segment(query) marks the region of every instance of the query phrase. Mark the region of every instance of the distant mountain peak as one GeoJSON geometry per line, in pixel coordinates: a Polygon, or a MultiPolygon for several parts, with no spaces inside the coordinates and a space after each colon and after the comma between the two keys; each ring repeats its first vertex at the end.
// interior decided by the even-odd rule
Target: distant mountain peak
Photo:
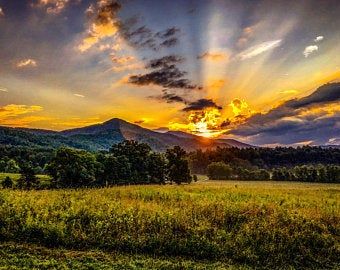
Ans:
{"type": "Polygon", "coordinates": [[[149,144],[154,150],[163,151],[168,148],[178,145],[188,151],[199,149],[207,149],[217,147],[253,147],[234,140],[213,139],[205,138],[192,134],[181,131],[173,131],[159,132],[144,128],[136,124],[131,123],[119,118],[113,118],[102,123],[92,125],[79,128],[70,129],[59,132],[39,130],[13,128],[10,133],[5,130],[4,138],[0,138],[4,141],[14,141],[19,135],[23,138],[14,145],[27,145],[27,140],[25,134],[28,134],[30,138],[30,143],[38,146],[47,145],[58,147],[64,145],[89,150],[107,150],[114,144],[126,140],[136,140],[136,141],[149,144]]]}

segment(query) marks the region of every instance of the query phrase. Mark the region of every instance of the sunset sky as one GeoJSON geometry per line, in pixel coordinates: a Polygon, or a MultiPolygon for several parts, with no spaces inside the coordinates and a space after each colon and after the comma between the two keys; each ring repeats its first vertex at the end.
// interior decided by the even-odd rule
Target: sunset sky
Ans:
{"type": "Polygon", "coordinates": [[[102,122],[115,117],[152,129],[158,128],[180,130],[210,137],[220,136],[258,145],[340,144],[340,5],[338,0],[308,1],[293,1],[159,0],[0,0],[0,125],[62,130],[102,122]]]}

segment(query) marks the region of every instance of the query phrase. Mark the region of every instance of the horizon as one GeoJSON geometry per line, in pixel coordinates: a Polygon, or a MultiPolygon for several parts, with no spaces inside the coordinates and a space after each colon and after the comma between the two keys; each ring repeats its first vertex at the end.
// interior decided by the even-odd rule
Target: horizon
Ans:
{"type": "Polygon", "coordinates": [[[159,128],[185,132],[209,138],[229,138],[253,145],[265,146],[340,145],[340,32],[340,7],[335,0],[317,1],[237,1],[167,1],[61,0],[0,0],[0,57],[2,64],[0,68],[0,126],[46,129],[58,131],[98,124],[117,118],[154,131],[159,128]]]}

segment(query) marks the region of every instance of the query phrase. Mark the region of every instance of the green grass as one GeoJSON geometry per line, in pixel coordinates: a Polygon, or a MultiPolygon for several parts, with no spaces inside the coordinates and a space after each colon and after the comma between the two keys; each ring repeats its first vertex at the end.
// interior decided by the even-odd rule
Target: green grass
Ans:
{"type": "MultiPolygon", "coordinates": [[[[17,181],[19,179],[20,175],[21,174],[15,173],[0,173],[0,182],[4,180],[7,176],[11,178],[13,181],[17,181]]],[[[46,175],[40,174],[42,175],[37,175],[37,178],[41,181],[50,181],[51,178],[47,175],[46,175]]]]}
{"type": "MultiPolygon", "coordinates": [[[[47,187],[49,187],[50,181],[51,179],[52,178],[47,175],[42,175],[36,175],[40,184],[42,188],[47,187]]],[[[16,173],[0,173],[0,184],[7,176],[9,177],[14,181],[12,182],[16,183],[20,177],[20,174],[16,173]]]]}
{"type": "Polygon", "coordinates": [[[73,269],[71,270],[80,269],[115,269],[119,270],[124,269],[153,269],[157,270],[164,269],[176,269],[217,270],[228,269],[233,270],[240,269],[249,269],[249,267],[243,266],[234,266],[219,262],[196,261],[180,258],[154,257],[145,255],[129,254],[122,254],[110,252],[105,252],[97,250],[85,251],[67,250],[63,249],[49,248],[33,245],[11,243],[0,244],[0,269],[73,269]]]}
{"type": "MultiPolygon", "coordinates": [[[[320,184],[268,182],[222,181],[204,181],[189,185],[174,186],[127,186],[97,189],[77,190],[48,190],[34,191],[0,190],[0,238],[9,255],[1,263],[6,266],[17,260],[19,265],[28,256],[27,260],[43,264],[43,257],[31,247],[36,245],[50,248],[47,263],[67,264],[68,259],[64,255],[60,258],[56,255],[73,249],[80,253],[82,258],[87,258],[87,253],[96,254],[115,254],[126,264],[142,263],[141,267],[134,266],[126,269],[163,269],[196,269],[193,265],[201,265],[202,269],[209,266],[208,261],[223,269],[224,265],[238,265],[270,269],[277,268],[311,268],[320,269],[340,267],[340,184],[320,184]],[[177,265],[180,261],[187,264],[181,268],[177,265]],[[28,246],[17,246],[25,242],[28,246]]],[[[120,263],[115,258],[101,263],[114,266],[120,263]]],[[[75,264],[88,264],[77,257],[70,260],[75,264]]],[[[95,258],[92,265],[98,265],[95,258]]]]}

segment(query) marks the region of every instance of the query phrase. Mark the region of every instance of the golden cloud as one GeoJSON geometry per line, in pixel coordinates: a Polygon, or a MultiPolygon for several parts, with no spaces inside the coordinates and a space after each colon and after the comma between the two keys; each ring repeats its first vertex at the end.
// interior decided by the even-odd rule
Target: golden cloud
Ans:
{"type": "Polygon", "coordinates": [[[249,107],[246,101],[236,98],[234,100],[233,99],[229,105],[232,109],[233,112],[235,116],[243,115],[244,114],[248,115],[250,110],[249,111],[249,107]]]}
{"type": "Polygon", "coordinates": [[[39,116],[25,115],[28,114],[39,112],[43,110],[43,107],[34,105],[32,106],[24,105],[10,104],[0,108],[0,121],[2,125],[11,126],[28,126],[30,123],[50,119],[49,117],[39,116]]]}
{"type": "Polygon", "coordinates": [[[105,38],[112,37],[119,31],[119,22],[116,16],[117,11],[120,9],[120,5],[116,1],[102,0],[98,1],[96,6],[90,5],[86,12],[86,13],[89,18],[90,22],[87,31],[87,35],[77,47],[81,52],[85,52],[101,40],[105,38]]]}
{"type": "Polygon", "coordinates": [[[225,61],[229,59],[229,57],[226,53],[220,52],[206,52],[196,58],[206,60],[217,62],[221,61],[225,61]]]}
{"type": "Polygon", "coordinates": [[[54,121],[54,122],[53,126],[60,127],[72,127],[72,128],[76,127],[80,127],[87,126],[100,123],[103,122],[97,117],[92,117],[87,119],[83,119],[78,117],[74,117],[69,119],[60,121],[54,121]]]}
{"type": "Polygon", "coordinates": [[[16,67],[19,68],[32,67],[36,67],[37,65],[37,61],[33,59],[22,59],[24,60],[19,60],[21,61],[17,62],[16,67]]]}
{"type": "MultiPolygon", "coordinates": [[[[32,4],[33,8],[34,7],[46,8],[46,12],[50,14],[58,14],[65,9],[65,8],[72,0],[37,0],[39,1],[35,4],[32,4]]],[[[73,0],[75,2],[81,2],[78,0],[73,0]]]]}
{"type": "Polygon", "coordinates": [[[279,94],[284,94],[288,95],[292,94],[296,94],[299,92],[296,90],[284,90],[279,92],[281,93],[279,94]]]}

